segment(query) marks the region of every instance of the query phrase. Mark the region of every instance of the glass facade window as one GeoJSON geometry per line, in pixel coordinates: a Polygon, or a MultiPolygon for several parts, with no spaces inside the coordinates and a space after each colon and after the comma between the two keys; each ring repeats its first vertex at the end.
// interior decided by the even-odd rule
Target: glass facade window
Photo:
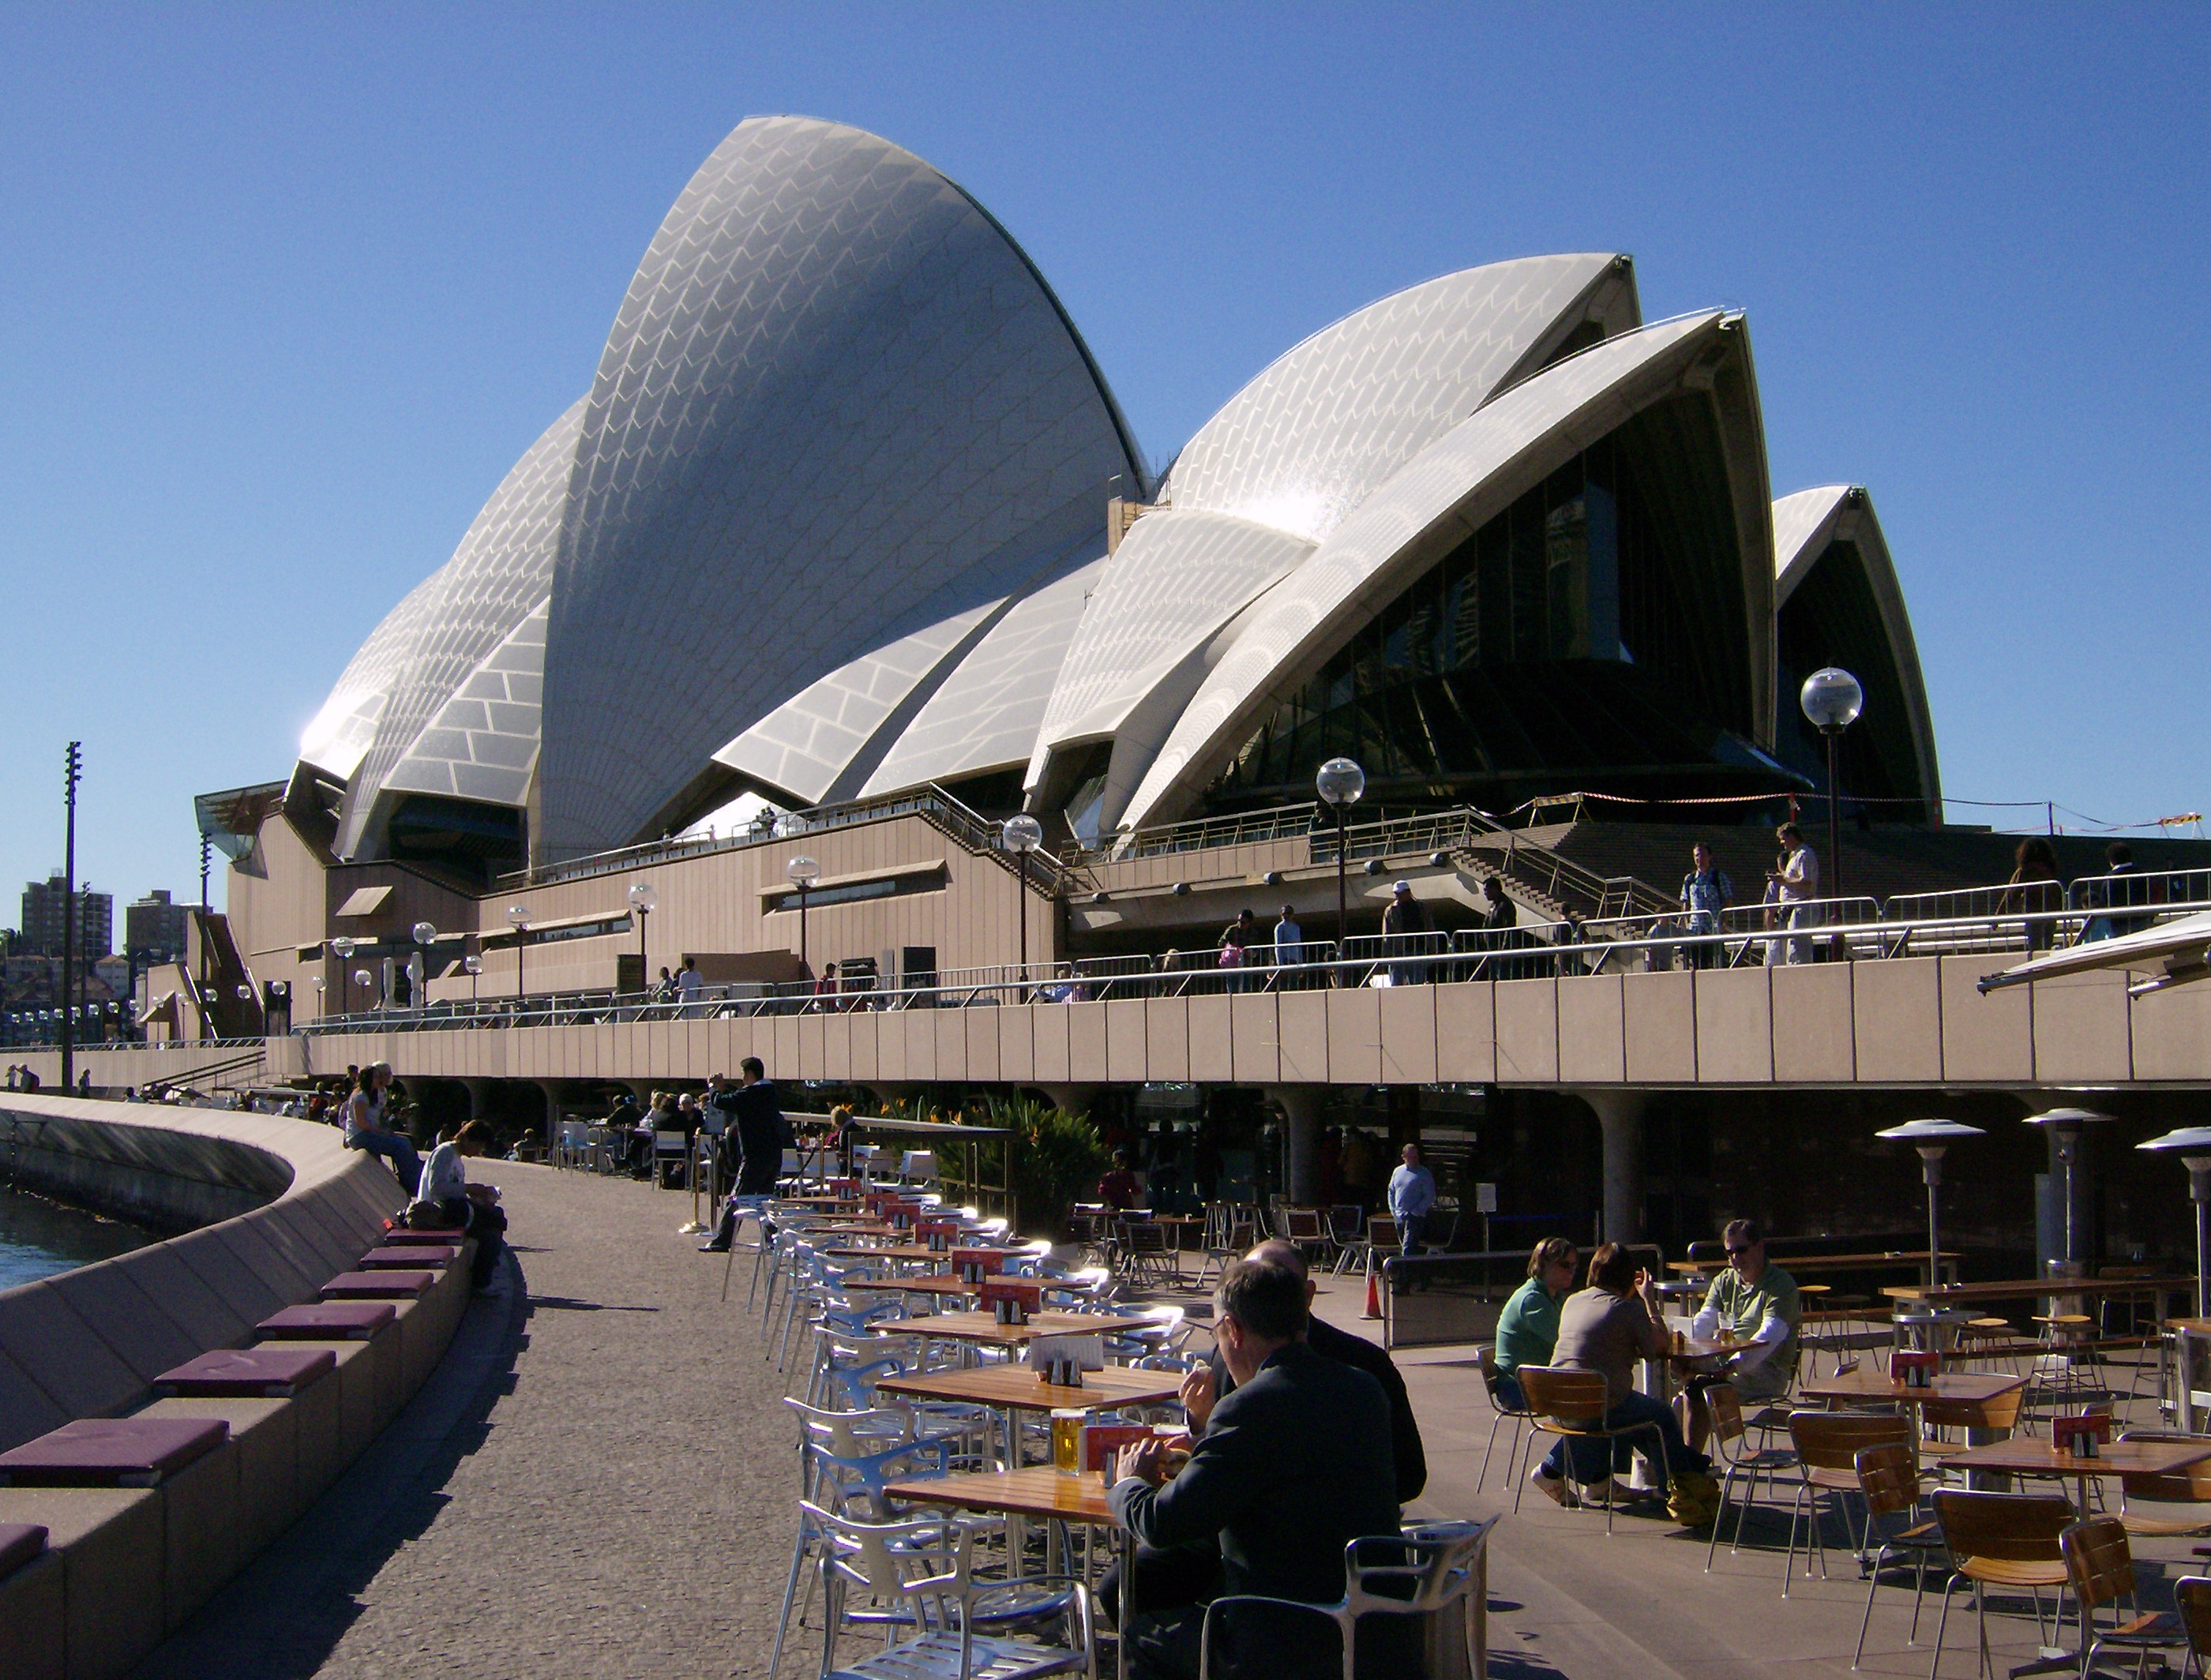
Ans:
{"type": "Polygon", "coordinates": [[[1718,430],[1709,396],[1690,392],[1656,405],[1578,455],[1483,524],[1352,637],[1247,742],[1213,795],[1216,807],[1307,796],[1313,767],[1339,752],[1356,758],[1395,798],[1503,803],[1570,786],[1650,795],[1787,786],[1793,778],[1754,747],[1740,541],[1718,430]]]}

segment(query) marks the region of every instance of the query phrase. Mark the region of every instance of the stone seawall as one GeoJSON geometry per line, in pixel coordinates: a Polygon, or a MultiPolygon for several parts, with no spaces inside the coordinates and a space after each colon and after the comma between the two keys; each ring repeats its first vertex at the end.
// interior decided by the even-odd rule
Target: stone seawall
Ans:
{"type": "Polygon", "coordinates": [[[284,1306],[313,1299],[324,1281],[352,1266],[405,1198],[390,1171],[376,1158],[344,1149],[336,1129],[277,1117],[8,1093],[0,1098],[0,1169],[27,1185],[183,1234],[123,1255],[0,1293],[0,1451],[79,1417],[118,1415],[146,1401],[154,1376],[204,1351],[249,1342],[254,1324],[284,1306]]]}

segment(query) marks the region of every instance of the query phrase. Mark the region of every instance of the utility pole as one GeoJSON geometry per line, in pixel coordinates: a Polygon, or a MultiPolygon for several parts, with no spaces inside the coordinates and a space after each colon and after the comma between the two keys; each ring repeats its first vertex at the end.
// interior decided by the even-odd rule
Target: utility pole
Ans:
{"type": "Polygon", "coordinates": [[[61,1085],[64,1094],[75,1095],[72,967],[75,960],[77,928],[74,867],[77,792],[82,770],[82,741],[70,741],[65,752],[65,799],[66,826],[64,904],[64,916],[61,997],[61,1085]]]}

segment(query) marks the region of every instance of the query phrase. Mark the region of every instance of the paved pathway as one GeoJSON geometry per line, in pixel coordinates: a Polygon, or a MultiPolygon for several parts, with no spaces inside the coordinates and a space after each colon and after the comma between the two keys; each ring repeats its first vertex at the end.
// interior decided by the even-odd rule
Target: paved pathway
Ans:
{"type": "Polygon", "coordinates": [[[790,1555],[793,1432],[742,1307],[748,1260],[741,1255],[730,1308],[718,1302],[723,1268],[673,1232],[689,1215],[689,1199],[627,1181],[494,1162],[476,1169],[503,1185],[519,1264],[494,1297],[475,1301],[453,1351],[405,1414],[309,1514],[142,1668],[139,1680],[286,1680],[310,1675],[363,1680],[422,1680],[425,1676],[700,1677],[763,1675],[790,1555]]]}

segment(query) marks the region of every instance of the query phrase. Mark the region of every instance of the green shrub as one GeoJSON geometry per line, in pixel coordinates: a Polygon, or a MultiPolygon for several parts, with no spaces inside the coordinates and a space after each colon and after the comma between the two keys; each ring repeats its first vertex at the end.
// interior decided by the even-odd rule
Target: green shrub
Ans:
{"type": "Polygon", "coordinates": [[[1109,1162],[1107,1153],[1087,1115],[1074,1115],[1033,1099],[990,1098],[982,1122],[1009,1129],[1013,1147],[1011,1181],[1018,1230],[1036,1235],[1063,1238],[1073,1205],[1092,1193],[1109,1162]]]}

